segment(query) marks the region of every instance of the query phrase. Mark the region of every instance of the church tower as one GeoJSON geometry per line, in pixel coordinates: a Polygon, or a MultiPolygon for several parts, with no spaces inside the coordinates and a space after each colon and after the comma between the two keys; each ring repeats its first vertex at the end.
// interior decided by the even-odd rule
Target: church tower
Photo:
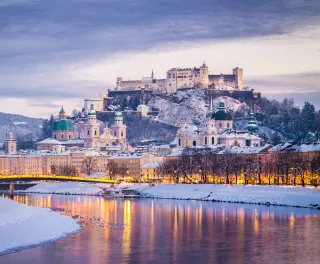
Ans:
{"type": "Polygon", "coordinates": [[[84,126],[84,147],[87,148],[95,148],[99,147],[98,141],[100,137],[100,124],[97,122],[96,117],[96,112],[94,109],[94,105],[92,104],[91,103],[90,110],[88,113],[87,119],[88,119],[85,125],[84,126]]]}
{"type": "Polygon", "coordinates": [[[127,125],[123,124],[123,117],[121,112],[116,112],[115,115],[114,119],[114,123],[115,124],[111,125],[111,132],[112,136],[116,137],[117,141],[117,143],[122,144],[126,144],[126,126],[127,125]]]}
{"type": "Polygon", "coordinates": [[[17,145],[16,134],[13,134],[11,130],[10,131],[10,132],[6,134],[5,147],[5,153],[8,155],[13,155],[17,154],[17,145]]]}
{"type": "Polygon", "coordinates": [[[249,114],[249,120],[247,128],[249,132],[253,134],[256,133],[257,129],[257,127],[254,113],[252,110],[249,114]]]}

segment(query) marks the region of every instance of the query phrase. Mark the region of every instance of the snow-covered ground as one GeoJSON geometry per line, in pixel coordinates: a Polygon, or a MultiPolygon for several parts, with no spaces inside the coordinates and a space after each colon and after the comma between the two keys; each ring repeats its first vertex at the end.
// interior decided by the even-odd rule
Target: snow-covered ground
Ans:
{"type": "Polygon", "coordinates": [[[103,188],[110,187],[109,185],[102,184],[100,185],[87,183],[69,182],[46,182],[44,183],[40,183],[32,187],[31,187],[24,191],[20,191],[18,192],[33,193],[58,194],[63,194],[84,195],[98,195],[102,194],[103,190],[103,188]]]}
{"type": "Polygon", "coordinates": [[[315,189],[298,187],[264,186],[254,186],[250,185],[244,186],[213,185],[209,184],[205,185],[190,185],[174,184],[176,185],[168,184],[151,186],[141,185],[130,186],[130,189],[134,189],[141,192],[142,197],[172,199],[195,199],[211,201],[236,202],[241,203],[267,204],[274,205],[296,206],[303,207],[320,207],[320,190],[315,189]]]}
{"type": "Polygon", "coordinates": [[[0,255],[13,251],[22,249],[51,242],[54,240],[60,239],[65,237],[69,234],[77,232],[81,230],[81,226],[71,217],[62,215],[45,208],[40,208],[32,207],[12,201],[12,200],[0,197],[0,255]]]}

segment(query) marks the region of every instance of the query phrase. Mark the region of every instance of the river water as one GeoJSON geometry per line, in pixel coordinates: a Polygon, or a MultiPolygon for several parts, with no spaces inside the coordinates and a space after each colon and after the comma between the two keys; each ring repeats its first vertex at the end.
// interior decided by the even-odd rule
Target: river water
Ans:
{"type": "Polygon", "coordinates": [[[10,264],[25,263],[57,264],[69,263],[197,263],[260,263],[320,263],[320,212],[315,210],[285,207],[272,207],[253,205],[191,201],[139,199],[113,199],[91,196],[27,195],[19,195],[14,197],[15,201],[38,207],[49,207],[78,219],[82,224],[83,230],[64,239],[45,245],[6,255],[0,257],[0,263],[10,264]]]}

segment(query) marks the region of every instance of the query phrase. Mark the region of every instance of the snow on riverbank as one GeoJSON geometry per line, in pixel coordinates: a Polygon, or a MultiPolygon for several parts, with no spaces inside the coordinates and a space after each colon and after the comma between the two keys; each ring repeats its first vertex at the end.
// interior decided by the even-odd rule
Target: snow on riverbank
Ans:
{"type": "Polygon", "coordinates": [[[298,187],[261,186],[254,186],[250,185],[244,186],[212,185],[187,185],[177,184],[173,185],[169,184],[164,184],[151,187],[142,186],[130,187],[140,192],[143,197],[170,199],[188,199],[229,202],[263,204],[280,205],[306,207],[320,207],[320,190],[298,187]]]}
{"type": "Polygon", "coordinates": [[[32,187],[31,187],[24,191],[20,191],[20,192],[25,193],[35,193],[56,194],[64,194],[85,195],[98,195],[102,194],[103,190],[99,185],[92,184],[88,183],[68,182],[43,182],[45,183],[40,183],[32,187]]]}
{"type": "Polygon", "coordinates": [[[51,242],[65,237],[69,234],[77,232],[81,230],[81,226],[73,218],[54,212],[49,209],[32,207],[12,201],[12,200],[0,197],[0,255],[13,251],[19,250],[30,247],[51,242]]]}

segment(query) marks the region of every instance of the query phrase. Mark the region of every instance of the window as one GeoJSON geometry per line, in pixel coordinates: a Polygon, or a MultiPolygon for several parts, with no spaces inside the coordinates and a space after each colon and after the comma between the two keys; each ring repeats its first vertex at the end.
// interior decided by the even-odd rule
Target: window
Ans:
{"type": "Polygon", "coordinates": [[[246,146],[251,146],[251,140],[246,140],[246,146]]]}
{"type": "Polygon", "coordinates": [[[71,135],[69,133],[69,139],[71,139],[71,135]]]}
{"type": "Polygon", "coordinates": [[[64,137],[64,135],[62,133],[61,136],[62,140],[64,137]]]}
{"type": "Polygon", "coordinates": [[[55,140],[57,137],[56,133],[54,136],[55,140]]]}
{"type": "Polygon", "coordinates": [[[214,145],[215,141],[213,136],[212,139],[212,145],[214,145]]]}
{"type": "Polygon", "coordinates": [[[116,136],[116,132],[114,132],[114,136],[116,136]]]}
{"type": "Polygon", "coordinates": [[[179,146],[181,146],[181,139],[179,137],[179,146]]]}
{"type": "Polygon", "coordinates": [[[90,131],[88,129],[87,133],[88,137],[90,135],[90,131]]]}
{"type": "Polygon", "coordinates": [[[205,145],[207,145],[207,137],[205,137],[205,145]]]}
{"type": "Polygon", "coordinates": [[[229,129],[230,128],[229,121],[227,124],[227,128],[229,129]]]}
{"type": "Polygon", "coordinates": [[[196,146],[196,141],[193,141],[193,146],[196,146]]]}
{"type": "Polygon", "coordinates": [[[95,129],[94,133],[95,137],[97,135],[97,131],[95,129]]]}
{"type": "Polygon", "coordinates": [[[123,137],[123,130],[121,133],[121,137],[123,137]]]}

